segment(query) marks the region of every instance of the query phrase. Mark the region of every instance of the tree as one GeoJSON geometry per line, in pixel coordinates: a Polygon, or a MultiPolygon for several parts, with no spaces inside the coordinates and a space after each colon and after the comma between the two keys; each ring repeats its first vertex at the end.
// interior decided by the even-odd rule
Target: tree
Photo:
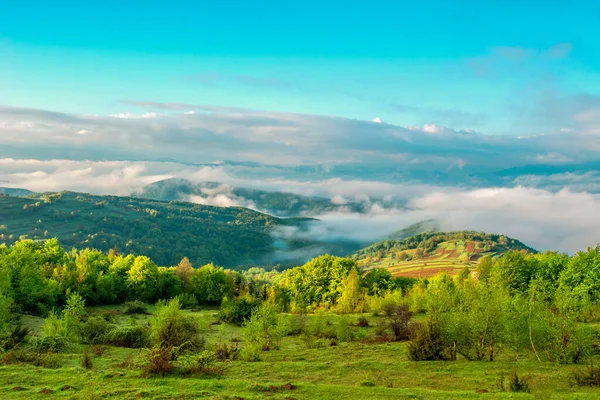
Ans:
{"type": "Polygon", "coordinates": [[[485,281],[490,278],[493,265],[493,261],[491,256],[485,256],[480,259],[480,260],[477,266],[478,279],[481,281],[485,281]]]}
{"type": "Polygon", "coordinates": [[[135,257],[132,267],[127,272],[127,286],[130,291],[130,298],[149,301],[156,298],[157,292],[158,268],[148,257],[142,256],[135,257]]]}
{"type": "Polygon", "coordinates": [[[195,271],[192,265],[187,257],[184,257],[175,268],[175,273],[179,278],[181,282],[182,290],[185,293],[192,293],[192,279],[195,271]]]}
{"type": "Polygon", "coordinates": [[[254,312],[244,327],[244,335],[248,343],[259,348],[263,351],[267,351],[279,348],[280,340],[288,333],[288,325],[285,319],[282,315],[277,313],[275,308],[271,305],[267,304],[263,304],[258,310],[254,312]]]}
{"type": "Polygon", "coordinates": [[[342,283],[342,293],[338,301],[338,309],[341,313],[346,314],[353,313],[358,310],[361,303],[364,307],[364,293],[361,287],[361,278],[356,268],[353,268],[342,283]]]}
{"type": "Polygon", "coordinates": [[[394,279],[391,273],[387,269],[381,268],[375,268],[370,270],[363,276],[361,281],[362,285],[367,291],[367,295],[380,295],[385,292],[394,288],[394,279]]]}
{"type": "Polygon", "coordinates": [[[230,282],[223,268],[216,267],[212,264],[208,264],[196,270],[191,280],[194,290],[195,295],[200,303],[207,303],[220,304],[225,296],[229,291],[228,286],[230,282]]]}

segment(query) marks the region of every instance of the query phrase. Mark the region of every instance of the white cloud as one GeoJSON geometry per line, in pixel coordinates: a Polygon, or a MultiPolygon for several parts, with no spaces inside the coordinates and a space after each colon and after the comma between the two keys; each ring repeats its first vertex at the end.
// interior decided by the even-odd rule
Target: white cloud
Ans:
{"type": "Polygon", "coordinates": [[[381,119],[379,117],[375,117],[372,121],[372,122],[377,123],[382,123],[381,119]]]}
{"type": "Polygon", "coordinates": [[[123,112],[125,113],[111,114],[110,117],[125,119],[134,119],[151,118],[155,118],[161,115],[154,112],[148,112],[141,114],[136,114],[128,112],[123,112]]]}

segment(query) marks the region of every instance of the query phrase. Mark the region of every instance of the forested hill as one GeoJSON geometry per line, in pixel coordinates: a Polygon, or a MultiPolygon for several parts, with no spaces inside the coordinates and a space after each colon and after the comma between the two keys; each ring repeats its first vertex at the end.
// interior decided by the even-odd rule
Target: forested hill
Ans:
{"type": "Polygon", "coordinates": [[[459,231],[447,233],[434,232],[422,233],[400,240],[383,240],[357,252],[353,256],[360,266],[366,269],[379,268],[384,268],[390,271],[394,276],[431,276],[440,272],[457,273],[466,267],[475,268],[484,256],[497,257],[511,250],[515,250],[535,253],[536,251],[519,241],[506,236],[472,231],[459,231]]]}
{"type": "Polygon", "coordinates": [[[203,182],[195,183],[185,179],[172,178],[149,184],[131,195],[135,197],[157,200],[168,201],[172,200],[197,202],[202,204],[225,205],[238,205],[281,217],[307,216],[309,217],[342,210],[358,213],[367,213],[374,204],[385,208],[402,208],[404,203],[399,200],[371,198],[367,201],[359,201],[355,199],[334,199],[326,197],[314,196],[305,196],[292,193],[231,186],[227,184],[216,182],[203,182]]]}
{"type": "Polygon", "coordinates": [[[30,195],[34,192],[24,189],[16,188],[12,188],[0,187],[0,196],[25,196],[30,195]]]}
{"type": "Polygon", "coordinates": [[[34,194],[24,197],[0,196],[0,243],[12,244],[20,238],[40,239],[56,237],[66,246],[79,248],[92,247],[106,251],[114,247],[123,252],[149,256],[160,265],[176,265],[185,255],[197,266],[212,262],[226,267],[270,263],[269,257],[275,253],[275,241],[270,233],[283,226],[301,226],[307,223],[308,219],[281,219],[239,207],[224,208],[181,202],[164,202],[126,197],[100,196],[69,192],[51,194],[34,194]]]}

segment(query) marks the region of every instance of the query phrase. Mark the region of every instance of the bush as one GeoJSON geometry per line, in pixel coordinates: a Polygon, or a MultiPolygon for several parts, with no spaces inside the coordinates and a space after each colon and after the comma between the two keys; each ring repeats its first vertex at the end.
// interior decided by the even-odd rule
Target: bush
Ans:
{"type": "Polygon", "coordinates": [[[30,342],[34,351],[39,353],[48,352],[52,352],[56,353],[65,351],[69,346],[69,340],[61,336],[51,336],[33,337],[30,342]]]}
{"type": "Polygon", "coordinates": [[[215,353],[208,351],[204,351],[198,354],[182,356],[177,362],[181,367],[181,373],[202,374],[216,374],[222,372],[216,366],[217,357],[216,357],[215,353]]]}
{"type": "Polygon", "coordinates": [[[133,323],[129,323],[128,325],[117,327],[108,332],[106,336],[106,344],[110,344],[117,347],[136,348],[140,348],[147,347],[150,341],[148,327],[133,323]]]}
{"type": "Polygon", "coordinates": [[[388,326],[394,337],[395,341],[404,341],[410,339],[410,334],[409,323],[413,315],[409,310],[407,305],[403,304],[386,303],[382,308],[382,312],[385,317],[388,326]]]}
{"type": "Polygon", "coordinates": [[[369,327],[369,324],[368,319],[364,316],[362,316],[358,318],[356,325],[358,327],[369,327]]]}
{"type": "Polygon", "coordinates": [[[141,301],[137,300],[133,300],[135,301],[126,302],[125,305],[125,311],[123,311],[127,314],[133,315],[138,314],[148,314],[147,307],[147,305],[141,301]]]}
{"type": "Polygon", "coordinates": [[[84,350],[81,361],[81,366],[84,368],[89,370],[93,368],[93,362],[92,358],[90,354],[87,350],[84,350]]]}
{"type": "Polygon", "coordinates": [[[178,299],[182,309],[197,309],[199,308],[199,304],[197,298],[192,294],[186,293],[184,293],[177,296],[176,299],[178,299]]]}
{"type": "Polygon", "coordinates": [[[25,337],[31,332],[28,328],[22,327],[19,325],[15,325],[4,330],[0,335],[0,350],[9,350],[14,348],[24,341],[25,337]]]}
{"type": "Polygon", "coordinates": [[[219,318],[220,320],[234,325],[241,326],[250,319],[255,309],[257,309],[260,305],[260,301],[253,301],[246,298],[239,298],[241,299],[227,300],[224,301],[219,312],[219,318]]]}
{"type": "Polygon", "coordinates": [[[87,344],[102,344],[106,342],[106,337],[113,328],[113,326],[106,321],[103,317],[97,316],[89,318],[86,322],[82,324],[80,331],[82,343],[87,344]]]}
{"type": "Polygon", "coordinates": [[[411,340],[408,344],[408,348],[409,358],[413,361],[424,361],[445,360],[445,348],[440,327],[438,323],[432,320],[430,320],[422,324],[412,324],[410,328],[411,334],[411,340]]]}
{"type": "Polygon", "coordinates": [[[239,355],[239,349],[237,343],[233,343],[229,345],[226,343],[216,343],[214,349],[214,353],[217,360],[222,361],[232,361],[238,359],[239,355]]]}
{"type": "Polygon", "coordinates": [[[574,383],[579,386],[596,387],[600,387],[600,367],[595,366],[592,360],[590,366],[583,370],[577,370],[572,373],[571,377],[574,383]]]}
{"type": "Polygon", "coordinates": [[[200,329],[199,322],[193,317],[185,314],[181,309],[178,299],[173,299],[166,302],[159,302],[155,313],[150,322],[153,342],[157,345],[165,347],[182,347],[188,350],[197,350],[203,347],[204,341],[200,334],[200,329]]]}
{"type": "Polygon", "coordinates": [[[509,379],[510,391],[513,392],[521,392],[528,393],[530,392],[529,377],[519,377],[516,371],[513,371],[509,379]]]}
{"type": "Polygon", "coordinates": [[[360,336],[361,336],[359,332],[353,328],[350,317],[342,317],[337,321],[336,332],[336,337],[337,341],[342,342],[351,342],[355,340],[360,336]]]}
{"type": "Polygon", "coordinates": [[[164,376],[173,372],[175,368],[173,361],[177,358],[177,349],[172,346],[164,346],[156,345],[147,350],[142,368],[142,369],[146,375],[157,375],[164,376]]]}
{"type": "Polygon", "coordinates": [[[287,322],[282,315],[277,313],[275,307],[264,303],[251,317],[244,327],[244,335],[248,343],[257,346],[265,351],[279,348],[280,342],[283,336],[287,335],[288,327],[287,322]]]}

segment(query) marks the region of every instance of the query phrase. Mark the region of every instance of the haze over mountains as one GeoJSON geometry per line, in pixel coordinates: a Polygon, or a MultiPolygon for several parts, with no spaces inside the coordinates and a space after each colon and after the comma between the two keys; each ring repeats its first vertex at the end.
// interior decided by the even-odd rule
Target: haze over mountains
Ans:
{"type": "Polygon", "coordinates": [[[307,196],[291,193],[270,191],[243,187],[237,187],[227,184],[216,182],[202,182],[194,183],[185,179],[177,179],[173,178],[156,182],[145,186],[131,195],[135,197],[166,201],[174,200],[226,207],[235,206],[245,207],[280,217],[296,217],[300,216],[313,217],[329,213],[338,212],[368,214],[374,209],[385,210],[402,209],[402,202],[394,199],[391,195],[384,198],[371,198],[367,196],[357,196],[353,198],[345,198],[341,196],[335,196],[331,198],[320,196],[307,196]]]}

